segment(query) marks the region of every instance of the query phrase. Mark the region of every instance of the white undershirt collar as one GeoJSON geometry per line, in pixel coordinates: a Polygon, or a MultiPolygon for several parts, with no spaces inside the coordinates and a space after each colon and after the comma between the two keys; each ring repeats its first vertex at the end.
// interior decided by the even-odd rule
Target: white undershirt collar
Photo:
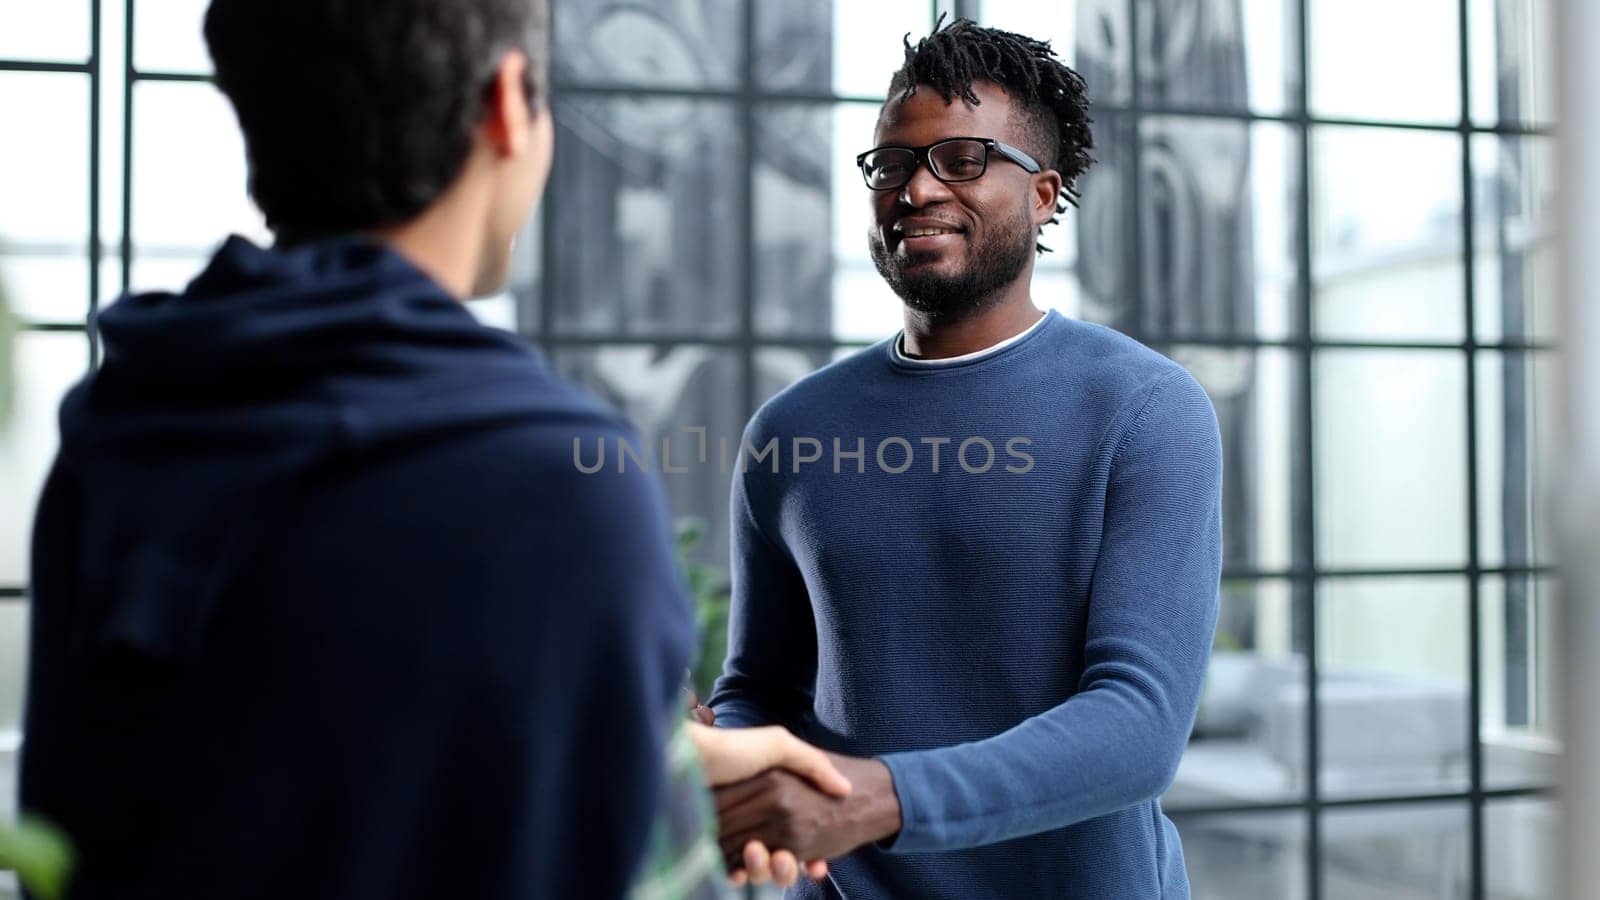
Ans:
{"type": "Polygon", "coordinates": [[[921,359],[908,357],[903,350],[904,330],[895,336],[891,348],[894,360],[899,363],[912,366],[935,368],[974,361],[997,353],[1009,346],[1018,342],[1043,326],[1046,320],[1050,318],[1050,313],[1047,309],[1037,321],[1021,332],[992,345],[973,352],[954,357],[935,359],[921,359]]]}

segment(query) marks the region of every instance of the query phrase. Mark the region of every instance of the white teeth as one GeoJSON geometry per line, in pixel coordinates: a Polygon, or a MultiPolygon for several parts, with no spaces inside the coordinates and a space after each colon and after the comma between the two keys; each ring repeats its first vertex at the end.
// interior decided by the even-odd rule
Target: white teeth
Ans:
{"type": "Polygon", "coordinates": [[[905,237],[918,237],[931,236],[943,234],[953,234],[957,232],[952,229],[926,227],[906,228],[903,233],[905,237]]]}

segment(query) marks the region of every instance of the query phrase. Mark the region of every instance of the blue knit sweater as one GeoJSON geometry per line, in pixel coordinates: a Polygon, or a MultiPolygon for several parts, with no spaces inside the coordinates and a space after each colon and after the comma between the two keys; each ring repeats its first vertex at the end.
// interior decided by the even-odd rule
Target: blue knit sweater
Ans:
{"type": "Polygon", "coordinates": [[[1215,628],[1220,570],[1220,440],[1212,406],[1195,380],[1173,362],[1114,331],[1051,314],[1021,339],[977,358],[933,367],[899,358],[887,341],[815,373],[768,401],[749,425],[732,496],[734,577],[729,656],[711,703],[724,726],[782,723],[829,749],[883,759],[891,770],[905,825],[895,839],[835,861],[829,883],[796,889],[803,898],[1187,898],[1188,886],[1177,831],[1159,809],[1190,732],[1215,628]]]}

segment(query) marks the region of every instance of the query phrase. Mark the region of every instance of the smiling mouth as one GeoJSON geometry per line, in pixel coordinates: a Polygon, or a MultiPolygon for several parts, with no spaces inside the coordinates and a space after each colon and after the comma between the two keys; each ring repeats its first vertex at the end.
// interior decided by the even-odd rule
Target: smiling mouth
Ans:
{"type": "Polygon", "coordinates": [[[942,227],[914,227],[912,228],[897,229],[903,238],[925,237],[960,233],[958,229],[942,227]]]}

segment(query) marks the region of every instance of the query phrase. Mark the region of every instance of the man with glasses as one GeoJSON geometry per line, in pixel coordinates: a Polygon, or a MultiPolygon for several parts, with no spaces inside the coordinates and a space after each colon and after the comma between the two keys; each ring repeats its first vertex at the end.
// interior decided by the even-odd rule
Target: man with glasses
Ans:
{"type": "Polygon", "coordinates": [[[826,798],[791,775],[772,772],[719,791],[723,851],[737,864],[759,868],[767,845],[788,847],[805,857],[835,857],[828,883],[796,887],[796,896],[850,898],[1183,898],[1189,894],[1178,833],[1159,807],[1193,723],[1217,614],[1220,567],[1220,438],[1210,402],[1195,380],[1173,362],[1111,330],[1038,310],[1029,291],[1040,228],[1062,212],[1091,161],[1087,87],[1042,42],[958,20],[908,49],[860,165],[874,217],[868,237],[876,267],[905,304],[902,334],[813,374],[767,402],[747,428],[746,445],[783,451],[782,465],[747,459],[733,483],[734,589],[728,661],[709,705],[725,728],[778,723],[829,750],[855,790],[845,799],[826,798]]]}

